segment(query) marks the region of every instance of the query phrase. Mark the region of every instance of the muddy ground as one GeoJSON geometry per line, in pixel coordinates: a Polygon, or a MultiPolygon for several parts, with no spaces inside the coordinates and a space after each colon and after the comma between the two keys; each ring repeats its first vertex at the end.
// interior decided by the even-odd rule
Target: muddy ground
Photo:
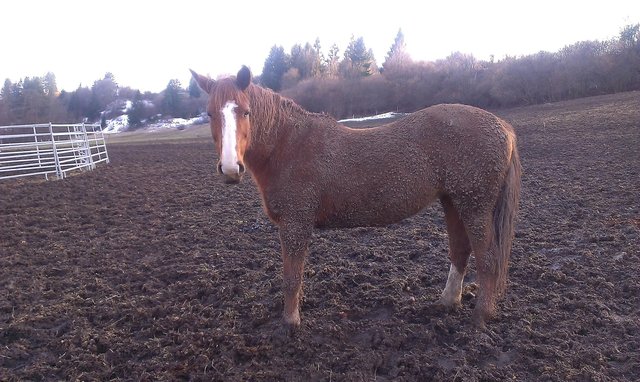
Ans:
{"type": "Polygon", "coordinates": [[[295,338],[287,339],[278,334],[282,304],[278,233],[262,212],[257,192],[249,178],[237,186],[224,185],[214,173],[214,154],[209,140],[166,144],[117,144],[109,147],[112,164],[60,181],[0,181],[0,381],[51,380],[338,381],[481,381],[519,380],[633,381],[640,377],[640,92],[516,109],[496,111],[516,126],[524,170],[522,205],[512,259],[508,294],[499,306],[499,316],[482,331],[472,326],[470,318],[475,301],[474,266],[467,277],[462,310],[447,314],[434,305],[445,283],[448,269],[446,233],[439,204],[412,218],[390,227],[316,232],[306,270],[302,328],[295,338]]]}

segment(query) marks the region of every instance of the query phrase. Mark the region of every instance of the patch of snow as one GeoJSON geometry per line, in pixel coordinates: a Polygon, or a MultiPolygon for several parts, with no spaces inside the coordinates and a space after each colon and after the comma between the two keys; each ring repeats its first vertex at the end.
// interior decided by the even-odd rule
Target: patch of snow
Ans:
{"type": "Polygon", "coordinates": [[[116,99],[108,105],[106,107],[101,114],[105,116],[110,119],[122,114],[126,114],[131,108],[133,104],[132,101],[128,100],[120,99],[116,99]]]}
{"type": "Polygon", "coordinates": [[[113,119],[107,121],[107,126],[103,129],[103,133],[111,134],[112,133],[118,133],[127,130],[129,126],[128,115],[124,114],[117,117],[113,119]]]}
{"type": "MultiPolygon", "coordinates": [[[[197,117],[188,119],[176,118],[160,120],[153,123],[146,124],[140,130],[151,132],[166,129],[175,129],[182,130],[189,126],[208,123],[208,118],[202,115],[197,117]]],[[[129,129],[128,114],[124,114],[109,120],[108,119],[106,127],[102,131],[107,134],[120,133],[129,129]]]]}
{"type": "Polygon", "coordinates": [[[400,117],[408,114],[407,113],[389,112],[388,112],[386,113],[380,114],[373,116],[357,118],[344,119],[337,121],[340,122],[356,122],[373,120],[400,117]]]}
{"type": "Polygon", "coordinates": [[[205,117],[199,116],[191,119],[175,118],[163,120],[157,122],[149,125],[146,128],[153,131],[163,129],[177,129],[181,130],[191,125],[207,123],[208,119],[205,117]]]}
{"type": "Polygon", "coordinates": [[[147,126],[148,129],[156,130],[163,129],[168,129],[177,128],[188,125],[188,120],[181,118],[174,118],[172,119],[161,120],[155,123],[153,123],[147,126]]]}

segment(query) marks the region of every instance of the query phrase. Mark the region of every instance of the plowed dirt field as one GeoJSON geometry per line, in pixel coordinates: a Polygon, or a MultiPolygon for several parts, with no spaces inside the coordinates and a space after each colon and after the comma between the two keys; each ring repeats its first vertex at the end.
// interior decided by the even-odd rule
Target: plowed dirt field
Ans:
{"type": "Polygon", "coordinates": [[[640,92],[635,92],[495,112],[516,127],[524,172],[522,199],[506,297],[500,302],[498,316],[483,330],[475,329],[470,320],[477,290],[473,262],[465,283],[462,310],[446,313],[435,305],[448,273],[447,239],[440,206],[436,204],[410,219],[389,227],[315,232],[306,269],[301,331],[292,339],[278,335],[282,307],[281,264],[277,231],[262,211],[259,197],[250,178],[235,186],[226,185],[215,175],[213,143],[200,139],[109,145],[111,164],[59,181],[0,181],[0,381],[38,380],[243,381],[428,381],[542,381],[638,381],[640,371],[640,92]]]}

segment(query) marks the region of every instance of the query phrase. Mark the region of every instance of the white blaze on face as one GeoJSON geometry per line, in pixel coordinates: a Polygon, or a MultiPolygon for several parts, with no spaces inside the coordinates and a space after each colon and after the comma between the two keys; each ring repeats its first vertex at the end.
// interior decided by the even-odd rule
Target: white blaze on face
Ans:
{"type": "Polygon", "coordinates": [[[222,109],[222,145],[221,162],[222,172],[225,174],[238,174],[239,172],[238,159],[236,147],[237,147],[236,128],[236,118],[234,110],[238,105],[232,101],[228,101],[222,109]]]}

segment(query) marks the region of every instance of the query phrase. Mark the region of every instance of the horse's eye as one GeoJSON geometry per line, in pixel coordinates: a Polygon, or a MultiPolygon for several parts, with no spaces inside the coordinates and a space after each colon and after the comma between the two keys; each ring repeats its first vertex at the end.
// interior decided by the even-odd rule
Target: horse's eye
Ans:
{"type": "Polygon", "coordinates": [[[244,116],[247,117],[250,115],[250,110],[249,112],[248,110],[244,112],[244,116]]]}

